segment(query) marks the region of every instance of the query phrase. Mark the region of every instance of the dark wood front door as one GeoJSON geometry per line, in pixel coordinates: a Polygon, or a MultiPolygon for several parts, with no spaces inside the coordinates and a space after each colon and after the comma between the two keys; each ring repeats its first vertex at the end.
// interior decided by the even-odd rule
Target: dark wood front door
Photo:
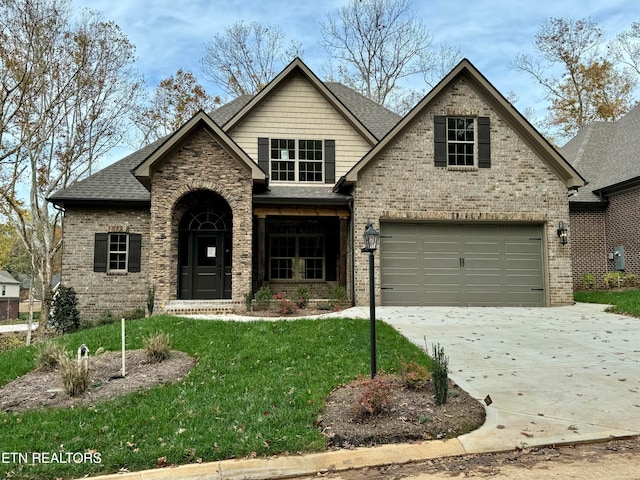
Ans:
{"type": "Polygon", "coordinates": [[[224,234],[217,233],[190,232],[183,236],[183,243],[180,247],[186,249],[181,256],[181,278],[180,295],[182,299],[219,299],[224,298],[225,271],[224,234]]]}

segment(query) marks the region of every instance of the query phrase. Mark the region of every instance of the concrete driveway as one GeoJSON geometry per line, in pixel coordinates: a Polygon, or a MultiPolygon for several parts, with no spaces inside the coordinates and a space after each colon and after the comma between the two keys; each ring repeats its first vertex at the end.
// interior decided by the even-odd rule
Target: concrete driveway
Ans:
{"type": "MultiPolygon", "coordinates": [[[[377,307],[376,317],[385,321],[420,347],[440,343],[449,359],[450,377],[473,397],[483,401],[488,394],[493,402],[487,409],[487,420],[482,428],[459,438],[466,451],[472,453],[538,445],[585,441],[640,434],[640,319],[606,313],[602,305],[578,304],[573,306],[549,308],[377,307]]],[[[357,307],[338,313],[345,316],[369,318],[369,307],[357,307]]],[[[386,347],[378,343],[378,352],[386,347]]]]}

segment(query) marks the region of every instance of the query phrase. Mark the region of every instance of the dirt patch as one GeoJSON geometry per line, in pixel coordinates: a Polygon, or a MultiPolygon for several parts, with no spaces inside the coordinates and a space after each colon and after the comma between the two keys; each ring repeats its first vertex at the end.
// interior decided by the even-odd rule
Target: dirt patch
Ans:
{"type": "Polygon", "coordinates": [[[323,435],[327,436],[329,448],[349,448],[382,444],[453,438],[478,428],[484,423],[486,414],[483,406],[452,382],[449,383],[449,397],[445,405],[437,406],[433,399],[433,382],[426,382],[418,389],[409,389],[398,380],[393,380],[389,405],[382,414],[356,417],[354,413],[362,387],[350,385],[342,386],[335,390],[328,396],[326,404],[318,420],[318,425],[323,435]]]}
{"type": "Polygon", "coordinates": [[[89,364],[90,386],[88,390],[78,397],[70,397],[64,392],[59,372],[55,370],[51,371],[35,370],[0,388],[0,411],[15,412],[45,408],[65,408],[81,405],[92,405],[140,390],[177,381],[185,377],[195,364],[196,360],[184,352],[172,351],[170,358],[160,363],[151,364],[147,362],[144,350],[132,350],[125,353],[126,376],[122,379],[121,374],[122,365],[121,352],[107,352],[90,358],[89,364]]]}

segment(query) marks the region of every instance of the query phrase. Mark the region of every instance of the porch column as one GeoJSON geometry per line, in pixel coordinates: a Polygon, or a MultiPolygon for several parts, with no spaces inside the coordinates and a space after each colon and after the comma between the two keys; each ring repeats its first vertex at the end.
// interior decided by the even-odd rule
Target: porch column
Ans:
{"type": "Polygon", "coordinates": [[[347,266],[348,244],[348,217],[343,217],[341,216],[339,220],[339,234],[340,238],[339,243],[339,254],[338,277],[339,284],[346,287],[347,277],[347,266]]]}
{"type": "Polygon", "coordinates": [[[257,225],[257,244],[258,248],[257,275],[257,288],[259,289],[263,286],[265,278],[265,269],[266,247],[266,230],[265,225],[266,219],[266,215],[259,215],[257,225]]]}

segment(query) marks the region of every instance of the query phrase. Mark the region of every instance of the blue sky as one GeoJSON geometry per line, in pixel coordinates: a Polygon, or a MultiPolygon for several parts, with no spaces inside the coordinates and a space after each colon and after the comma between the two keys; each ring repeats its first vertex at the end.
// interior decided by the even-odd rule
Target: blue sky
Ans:
{"type": "MultiPolygon", "coordinates": [[[[322,78],[323,68],[328,58],[320,43],[319,22],[326,19],[326,13],[338,10],[344,0],[327,0],[323,2],[302,0],[71,0],[74,8],[86,7],[103,12],[105,18],[116,22],[137,48],[137,67],[152,88],[161,80],[173,74],[180,68],[192,71],[209,93],[220,93],[203,78],[199,61],[204,56],[204,44],[233,23],[240,20],[279,25],[288,38],[302,43],[305,63],[322,78]]],[[[526,75],[512,70],[509,66],[518,52],[532,52],[534,36],[544,20],[550,17],[583,18],[589,17],[603,28],[609,39],[628,29],[633,21],[640,21],[640,2],[635,0],[477,0],[462,2],[447,0],[414,0],[415,8],[434,38],[434,44],[445,42],[455,46],[504,94],[514,92],[519,99],[516,105],[520,110],[530,107],[543,114],[545,104],[542,90],[526,75]]]]}

